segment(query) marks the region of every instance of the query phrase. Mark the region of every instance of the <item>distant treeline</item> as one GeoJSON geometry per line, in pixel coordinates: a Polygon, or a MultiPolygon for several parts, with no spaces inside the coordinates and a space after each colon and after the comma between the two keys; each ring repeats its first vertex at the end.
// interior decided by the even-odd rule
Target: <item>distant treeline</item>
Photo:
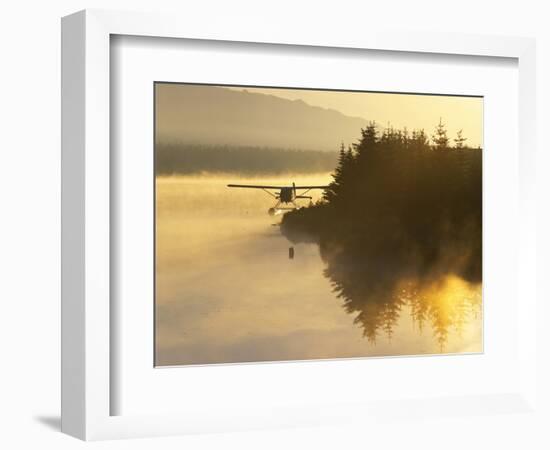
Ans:
{"type": "Polygon", "coordinates": [[[172,143],[157,143],[155,151],[156,167],[156,173],[160,175],[178,174],[213,173],[235,173],[251,175],[264,174],[279,174],[291,172],[300,173],[308,173],[329,172],[333,170],[338,158],[338,154],[334,152],[239,146],[224,146],[172,143]]]}
{"type": "Polygon", "coordinates": [[[430,141],[424,132],[388,129],[379,135],[375,123],[362,130],[359,143],[346,148],[342,146],[332,182],[325,192],[323,200],[312,206],[287,213],[282,220],[282,232],[293,241],[307,240],[319,242],[322,257],[327,263],[326,273],[348,312],[357,314],[356,320],[361,323],[367,336],[373,341],[380,329],[391,335],[392,328],[397,322],[406,294],[417,303],[411,305],[416,321],[430,321],[442,346],[446,338],[447,329],[459,320],[459,314],[414,294],[425,286],[440,282],[448,275],[454,275],[470,283],[481,283],[482,269],[482,152],[480,148],[468,148],[460,131],[453,142],[448,138],[444,125],[440,123],[430,141]],[[409,283],[405,294],[403,282],[409,283]]]}

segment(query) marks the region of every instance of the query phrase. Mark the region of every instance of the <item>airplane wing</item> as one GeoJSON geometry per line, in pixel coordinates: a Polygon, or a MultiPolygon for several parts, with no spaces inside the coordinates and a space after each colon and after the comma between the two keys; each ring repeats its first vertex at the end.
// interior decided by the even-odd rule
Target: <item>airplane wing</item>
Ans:
{"type": "Polygon", "coordinates": [[[330,186],[295,186],[295,189],[309,189],[307,190],[316,189],[326,189],[330,186]]]}
{"type": "Polygon", "coordinates": [[[227,187],[242,188],[264,189],[279,189],[284,188],[281,186],[276,186],[256,185],[244,185],[232,184],[228,184],[227,187]]]}
{"type": "Polygon", "coordinates": [[[259,185],[244,185],[232,184],[228,184],[227,187],[240,188],[266,189],[280,189],[287,188],[298,189],[302,190],[305,189],[309,190],[314,189],[326,189],[330,186],[281,186],[259,185]]]}

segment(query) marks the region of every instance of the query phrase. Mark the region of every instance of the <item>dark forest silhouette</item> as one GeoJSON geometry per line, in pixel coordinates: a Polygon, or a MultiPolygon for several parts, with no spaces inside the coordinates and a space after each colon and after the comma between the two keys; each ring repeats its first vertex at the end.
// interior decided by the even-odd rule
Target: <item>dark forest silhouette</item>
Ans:
{"type": "Polygon", "coordinates": [[[308,150],[269,148],[242,146],[228,146],[173,143],[157,143],[155,155],[156,173],[160,175],[211,173],[234,173],[246,175],[296,173],[313,173],[328,172],[332,170],[338,159],[337,152],[308,150]]]}
{"type": "Polygon", "coordinates": [[[450,327],[460,329],[469,316],[478,312],[481,301],[478,288],[468,290],[466,286],[478,286],[482,277],[482,150],[468,147],[461,131],[451,141],[441,121],[430,140],[423,131],[396,130],[390,127],[378,134],[375,122],[362,129],[359,142],[347,148],[342,144],[338,164],[333,174],[333,179],[322,200],[314,205],[287,213],[281,223],[282,233],[294,242],[311,241],[319,243],[321,256],[327,265],[325,272],[338,296],[343,300],[345,309],[356,316],[356,322],[363,327],[364,335],[374,342],[381,331],[390,337],[404,305],[408,305],[419,328],[428,322],[443,350],[450,327]]]}

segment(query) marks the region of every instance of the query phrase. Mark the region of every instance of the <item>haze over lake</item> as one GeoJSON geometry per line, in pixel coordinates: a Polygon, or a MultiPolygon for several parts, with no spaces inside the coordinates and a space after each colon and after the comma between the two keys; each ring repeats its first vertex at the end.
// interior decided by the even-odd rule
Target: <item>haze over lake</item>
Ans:
{"type": "MultiPolygon", "coordinates": [[[[446,344],[441,347],[430,324],[425,324],[423,329],[414,321],[408,306],[404,305],[398,324],[390,337],[382,331],[373,343],[365,338],[360,324],[353,323],[357,314],[349,314],[343,307],[343,300],[334,293],[330,280],[324,276],[325,267],[316,244],[296,244],[294,260],[288,258],[288,249],[292,244],[279,232],[279,217],[270,217],[266,212],[273,202],[264,192],[232,191],[226,187],[227,182],[287,184],[289,180],[315,184],[330,181],[330,174],[289,175],[276,177],[240,178],[233,175],[157,177],[157,220],[156,365],[173,365],[290,360],[347,357],[467,352],[481,352],[481,331],[480,286],[461,286],[466,294],[478,300],[477,306],[466,312],[461,328],[451,325],[446,344]]],[[[446,286],[442,286],[440,296],[445,307],[446,286]]]]}

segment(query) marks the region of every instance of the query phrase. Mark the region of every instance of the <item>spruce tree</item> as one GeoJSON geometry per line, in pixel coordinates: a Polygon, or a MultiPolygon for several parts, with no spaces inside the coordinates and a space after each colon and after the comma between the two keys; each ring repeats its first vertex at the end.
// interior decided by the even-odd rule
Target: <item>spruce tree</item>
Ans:
{"type": "Polygon", "coordinates": [[[455,144],[455,148],[460,149],[464,148],[465,146],[464,144],[467,139],[466,137],[463,137],[463,130],[461,129],[457,132],[457,136],[454,140],[455,144]]]}
{"type": "Polygon", "coordinates": [[[378,137],[376,127],[376,122],[372,121],[363,129],[361,129],[361,138],[359,143],[354,145],[357,155],[361,158],[369,151],[373,149],[378,141],[378,137]]]}
{"type": "Polygon", "coordinates": [[[333,180],[330,184],[328,189],[325,190],[323,197],[326,201],[331,201],[335,199],[338,195],[340,191],[344,169],[346,162],[347,156],[345,146],[342,141],[339,152],[339,156],[337,165],[333,174],[332,173],[333,180]]]}
{"type": "Polygon", "coordinates": [[[435,129],[434,135],[432,135],[432,140],[434,144],[434,148],[437,150],[444,150],[448,148],[449,139],[447,136],[447,131],[441,117],[439,123],[435,129]]]}

